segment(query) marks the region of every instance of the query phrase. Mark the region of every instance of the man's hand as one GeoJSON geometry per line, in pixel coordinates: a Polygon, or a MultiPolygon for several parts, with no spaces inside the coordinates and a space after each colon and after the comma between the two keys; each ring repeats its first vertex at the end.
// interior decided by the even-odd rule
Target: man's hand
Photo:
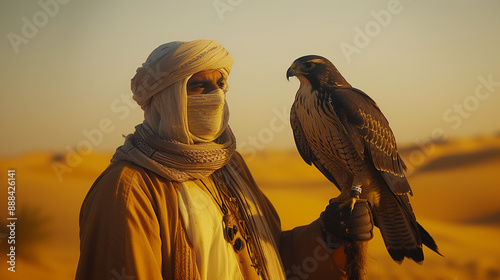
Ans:
{"type": "Polygon", "coordinates": [[[344,240],[359,241],[367,241],[373,239],[373,218],[370,206],[366,200],[357,200],[351,213],[349,206],[340,209],[339,207],[343,202],[333,202],[328,205],[321,216],[323,226],[326,231],[336,237],[344,240]]]}

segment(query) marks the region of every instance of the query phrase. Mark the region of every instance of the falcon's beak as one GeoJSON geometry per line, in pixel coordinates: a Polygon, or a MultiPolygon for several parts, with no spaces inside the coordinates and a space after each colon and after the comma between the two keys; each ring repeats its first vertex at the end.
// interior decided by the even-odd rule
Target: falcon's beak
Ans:
{"type": "Polygon", "coordinates": [[[289,78],[296,75],[295,68],[295,64],[292,64],[288,69],[286,75],[288,81],[289,79],[289,78]]]}

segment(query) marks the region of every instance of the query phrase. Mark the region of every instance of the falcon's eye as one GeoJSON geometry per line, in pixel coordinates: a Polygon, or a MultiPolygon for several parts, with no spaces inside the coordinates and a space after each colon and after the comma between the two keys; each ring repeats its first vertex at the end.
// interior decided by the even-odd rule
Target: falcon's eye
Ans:
{"type": "Polygon", "coordinates": [[[304,62],[304,70],[311,70],[314,66],[314,64],[310,62],[306,62],[305,64],[304,62]]]}

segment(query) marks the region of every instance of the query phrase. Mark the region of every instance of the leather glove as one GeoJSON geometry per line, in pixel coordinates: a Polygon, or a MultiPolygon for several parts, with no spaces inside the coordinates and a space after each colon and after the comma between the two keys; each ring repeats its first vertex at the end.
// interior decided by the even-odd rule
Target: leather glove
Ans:
{"type": "Polygon", "coordinates": [[[349,240],[352,241],[367,241],[373,239],[373,228],[374,224],[370,204],[365,200],[357,200],[351,213],[349,204],[341,209],[339,207],[343,202],[333,202],[329,204],[321,215],[320,219],[321,219],[323,230],[332,235],[345,241],[349,240]]]}

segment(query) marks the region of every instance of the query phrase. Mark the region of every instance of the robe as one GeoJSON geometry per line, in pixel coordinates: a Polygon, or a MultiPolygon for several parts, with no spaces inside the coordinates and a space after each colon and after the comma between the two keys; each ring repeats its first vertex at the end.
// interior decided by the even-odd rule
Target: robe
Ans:
{"type": "MultiPolygon", "coordinates": [[[[108,280],[112,279],[147,280],[173,279],[177,280],[194,279],[201,279],[196,262],[196,254],[181,220],[178,197],[179,184],[168,180],[149,170],[128,161],[120,160],[111,163],[97,179],[90,189],[82,205],[80,215],[80,257],[76,275],[76,279],[108,280]]],[[[286,277],[294,280],[345,279],[345,254],[342,246],[337,249],[328,249],[322,237],[319,220],[315,220],[311,224],[297,227],[287,231],[282,231],[278,214],[268,199],[256,185],[241,155],[235,152],[229,163],[238,167],[239,174],[251,190],[258,198],[257,206],[265,216],[279,250],[279,254],[286,277]]],[[[250,261],[248,250],[241,250],[236,256],[243,279],[260,279],[250,261]]]]}

